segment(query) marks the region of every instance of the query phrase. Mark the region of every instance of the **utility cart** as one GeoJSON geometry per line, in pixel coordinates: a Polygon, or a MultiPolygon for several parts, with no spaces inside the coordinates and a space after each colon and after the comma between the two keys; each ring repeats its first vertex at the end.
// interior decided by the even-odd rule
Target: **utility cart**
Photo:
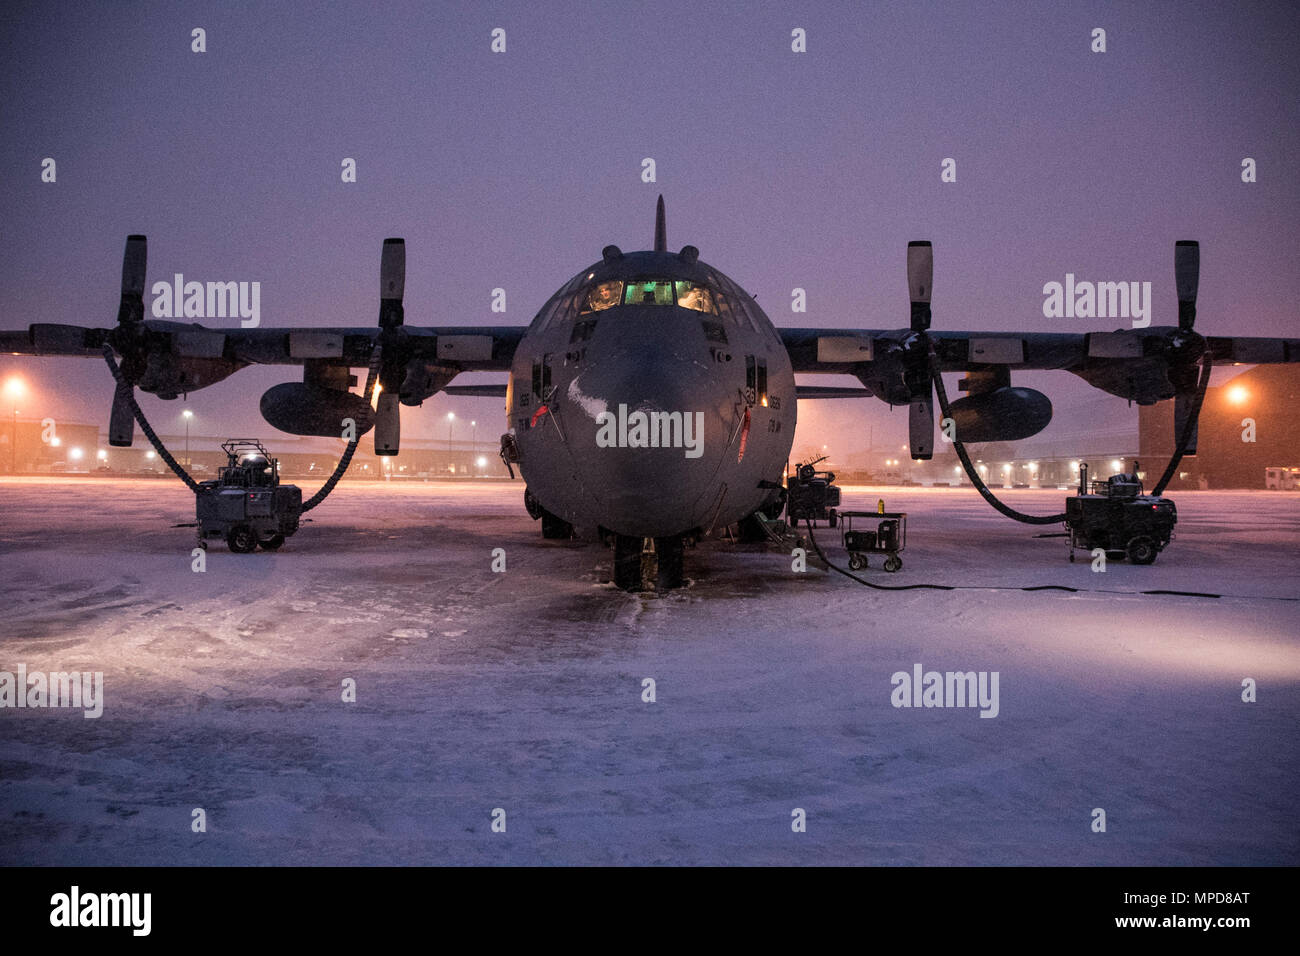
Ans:
{"type": "Polygon", "coordinates": [[[224,537],[231,551],[237,553],[250,553],[260,546],[265,550],[277,550],[286,538],[298,530],[302,504],[301,489],[294,485],[280,483],[277,459],[271,457],[263,445],[255,439],[232,439],[221,444],[228,457],[228,464],[221,468],[217,479],[200,482],[196,498],[196,506],[199,546],[206,549],[208,538],[224,537]]]}
{"type": "Polygon", "coordinates": [[[898,571],[903,566],[899,553],[904,550],[906,544],[907,512],[842,511],[838,514],[841,522],[844,549],[849,553],[849,568],[856,571],[868,567],[868,554],[885,554],[884,570],[891,573],[898,571]],[[871,530],[854,530],[855,518],[860,528],[874,522],[876,527],[871,530]]]}
{"type": "Polygon", "coordinates": [[[826,521],[829,527],[834,528],[837,524],[837,508],[841,500],[841,489],[834,485],[835,473],[828,471],[818,471],[815,466],[825,460],[826,455],[806,463],[801,463],[786,477],[786,506],[789,523],[795,527],[802,521],[826,521]]]}
{"type": "Polygon", "coordinates": [[[1065,523],[1069,540],[1069,561],[1074,562],[1076,549],[1087,551],[1103,549],[1108,559],[1117,560],[1127,557],[1131,564],[1150,565],[1171,540],[1177,519],[1176,505],[1171,499],[1143,493],[1143,485],[1137,474],[1139,466],[1135,461],[1133,472],[1114,475],[1107,479],[1089,482],[1087,463],[1080,466],[1080,480],[1077,494],[1066,499],[1065,523]]]}

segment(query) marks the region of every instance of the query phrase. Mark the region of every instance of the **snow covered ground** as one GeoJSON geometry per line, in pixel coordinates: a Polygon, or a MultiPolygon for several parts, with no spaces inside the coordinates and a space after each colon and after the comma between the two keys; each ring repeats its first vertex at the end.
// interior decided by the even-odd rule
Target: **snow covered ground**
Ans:
{"type": "MultiPolygon", "coordinates": [[[[0,709],[0,862],[56,864],[422,863],[1299,864],[1300,602],[1300,551],[1300,496],[1282,493],[1178,493],[1179,535],[1154,566],[1068,564],[1064,542],[995,515],[971,490],[846,488],[845,507],[907,509],[912,525],[902,573],[864,572],[884,584],[1059,585],[1127,591],[1155,588],[1225,593],[1225,598],[990,590],[878,592],[816,569],[793,574],[788,556],[711,539],[687,555],[691,587],[665,596],[623,594],[606,584],[610,553],[593,544],[544,541],[522,508],[522,484],[350,485],[347,480],[280,553],[239,556],[214,543],[204,574],[191,571],[192,530],[169,527],[193,519],[192,497],[177,481],[0,480],[0,671],[102,670],[106,703],[99,720],[68,710],[0,709]],[[999,672],[999,715],[988,720],[971,708],[894,708],[891,674],[924,670],[999,672]],[[505,548],[507,573],[491,572],[491,549],[505,548]],[[192,809],[207,811],[207,833],[191,832],[192,809]],[[807,811],[807,833],[791,832],[792,809],[807,811]],[[357,680],[357,703],[340,701],[344,678],[357,680]],[[1257,681],[1258,702],[1242,702],[1242,679],[1257,681]],[[1106,833],[1092,833],[1093,808],[1106,810],[1106,833]],[[491,831],[493,808],[506,810],[506,833],[491,831]],[[656,702],[641,701],[645,677],[656,680],[656,702]]],[[[1065,491],[1015,491],[1006,496],[1026,511],[1058,511],[1065,491]]],[[[840,555],[834,531],[818,538],[840,555]]]]}

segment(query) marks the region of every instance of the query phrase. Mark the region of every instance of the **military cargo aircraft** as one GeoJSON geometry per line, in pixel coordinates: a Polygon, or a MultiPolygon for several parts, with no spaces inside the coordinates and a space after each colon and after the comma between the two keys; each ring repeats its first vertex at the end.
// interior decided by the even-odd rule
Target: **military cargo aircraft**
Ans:
{"type": "Polygon", "coordinates": [[[547,537],[599,536],[614,543],[614,582],[625,590],[640,587],[643,550],[657,555],[657,587],[681,586],[683,541],[745,520],[760,511],[777,514],[800,399],[871,397],[909,407],[910,454],[928,460],[933,452],[935,376],[942,371],[966,373],[958,386],[968,394],[949,405],[957,438],[964,442],[1021,440],[1042,430],[1051,420],[1051,402],[1040,392],[1010,384],[1013,369],[1065,369],[1105,392],[1145,405],[1174,397],[1178,434],[1192,414],[1189,451],[1193,451],[1198,373],[1210,364],[1300,362],[1300,339],[1201,336],[1194,328],[1200,249],[1194,241],[1175,244],[1179,324],[1094,333],[930,332],[932,248],[928,241],[907,245],[910,321],[896,330],[778,328],[736,281],[701,260],[694,245],[668,252],[662,195],[658,203],[652,250],[626,253],[611,245],[549,298],[528,327],[404,326],[404,240],[385,239],[381,257],[381,300],[377,327],[295,328],[216,328],[144,317],[146,237],[127,237],[117,325],[107,329],[43,323],[0,335],[0,349],[17,354],[102,356],[108,347],[122,362],[109,425],[112,445],[132,444],[134,387],[167,400],[203,388],[252,363],[303,366],[303,381],[274,386],[261,399],[261,412],[270,425],[292,434],[340,437],[349,418],[362,434],[373,427],[376,454],[399,454],[401,405],[416,406],[437,393],[506,397],[502,457],[526,480],[525,504],[547,537]],[[797,386],[796,373],[850,374],[862,388],[797,386]],[[461,372],[508,372],[505,385],[453,385],[461,372]],[[361,367],[372,367],[378,402],[351,391],[361,367]]]}

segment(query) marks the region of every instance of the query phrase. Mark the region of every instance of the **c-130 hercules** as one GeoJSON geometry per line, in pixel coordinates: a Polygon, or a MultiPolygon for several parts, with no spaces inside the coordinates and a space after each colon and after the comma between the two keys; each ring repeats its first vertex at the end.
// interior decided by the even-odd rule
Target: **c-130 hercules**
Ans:
{"type": "MultiPolygon", "coordinates": [[[[127,237],[118,323],[111,329],[37,323],[24,332],[0,332],[0,349],[16,354],[101,356],[106,344],[121,360],[121,380],[113,402],[109,443],[125,447],[133,442],[132,388],[168,399],[205,387],[252,363],[301,365],[304,381],[274,386],[260,399],[263,418],[280,430],[299,435],[339,437],[349,417],[362,434],[373,426],[376,455],[399,454],[400,404],[416,406],[437,393],[506,397],[503,457],[517,465],[526,483],[526,505],[548,537],[599,536],[614,541],[614,583],[628,590],[641,586],[641,551],[653,538],[661,589],[681,586],[683,541],[778,506],[800,399],[870,397],[909,406],[909,449],[913,459],[930,459],[933,450],[935,373],[962,371],[965,397],[950,403],[957,437],[962,443],[1021,440],[1043,430],[1053,413],[1046,395],[1010,383],[1012,369],[1065,369],[1108,393],[1145,405],[1174,397],[1177,435],[1196,405],[1198,372],[1204,363],[1283,363],[1300,361],[1300,339],[1201,336],[1193,329],[1200,254],[1195,242],[1176,244],[1179,325],[1095,333],[930,332],[931,243],[909,242],[907,263],[911,305],[909,326],[892,330],[776,328],[749,293],[700,258],[694,245],[667,251],[663,197],[659,197],[653,250],[627,253],[612,245],[550,298],[527,327],[410,327],[403,323],[404,240],[384,240],[378,327],[226,329],[144,318],[146,237],[127,237]],[[795,373],[853,374],[863,388],[821,388],[796,385],[795,373]],[[373,363],[380,391],[376,407],[352,391],[354,370],[373,363]],[[508,371],[507,385],[451,385],[459,373],[508,371]]],[[[1194,420],[1187,451],[1195,451],[1194,420]]]]}

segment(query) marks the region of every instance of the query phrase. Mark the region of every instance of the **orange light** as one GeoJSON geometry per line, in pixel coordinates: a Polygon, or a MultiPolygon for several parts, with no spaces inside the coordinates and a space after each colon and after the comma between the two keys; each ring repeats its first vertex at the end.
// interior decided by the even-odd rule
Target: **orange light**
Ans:
{"type": "Polygon", "coordinates": [[[24,382],[21,378],[15,376],[10,378],[6,381],[5,388],[6,395],[15,400],[23,396],[26,391],[26,386],[24,382]]]}
{"type": "Polygon", "coordinates": [[[1236,385],[1228,389],[1227,396],[1228,400],[1234,404],[1242,404],[1248,399],[1249,395],[1248,391],[1241,385],[1236,385]]]}

